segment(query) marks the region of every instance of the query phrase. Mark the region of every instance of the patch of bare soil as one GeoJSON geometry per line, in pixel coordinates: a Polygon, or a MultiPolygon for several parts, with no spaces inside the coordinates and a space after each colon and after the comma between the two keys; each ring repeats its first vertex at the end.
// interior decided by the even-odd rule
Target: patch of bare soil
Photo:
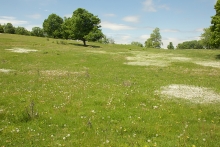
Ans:
{"type": "Polygon", "coordinates": [[[164,54],[160,53],[156,54],[140,52],[136,51],[132,52],[131,52],[134,56],[127,57],[125,58],[129,61],[124,64],[132,65],[147,66],[159,66],[163,67],[168,66],[173,62],[182,62],[189,61],[192,59],[185,57],[177,56],[173,54],[164,54]]]}
{"type": "Polygon", "coordinates": [[[220,95],[212,90],[212,89],[207,88],[203,87],[198,87],[190,85],[183,85],[174,84],[162,87],[161,88],[159,91],[155,91],[161,95],[165,96],[169,98],[176,98],[185,99],[190,101],[194,103],[207,103],[220,102],[220,95]]]}
{"type": "Polygon", "coordinates": [[[0,72],[7,73],[12,72],[10,71],[14,71],[15,70],[7,69],[0,69],[0,72]]]}
{"type": "Polygon", "coordinates": [[[6,49],[6,50],[17,53],[27,53],[39,51],[37,50],[29,49],[19,48],[16,48],[12,49],[6,49]]]}
{"type": "Polygon", "coordinates": [[[207,66],[211,67],[220,68],[220,62],[214,61],[196,61],[195,63],[203,66],[207,66]]]}

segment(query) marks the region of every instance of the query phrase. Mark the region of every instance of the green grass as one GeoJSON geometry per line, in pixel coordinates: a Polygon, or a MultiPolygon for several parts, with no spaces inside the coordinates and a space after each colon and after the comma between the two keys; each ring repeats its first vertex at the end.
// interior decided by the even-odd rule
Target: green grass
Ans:
{"type": "Polygon", "coordinates": [[[26,36],[0,34],[0,69],[10,69],[15,70],[8,73],[4,73],[0,72],[0,146],[81,146],[149,146],[157,146],[161,147],[176,146],[197,146],[216,147],[220,146],[220,103],[206,104],[197,104],[184,100],[179,99],[175,100],[163,98],[154,92],[161,87],[172,84],[179,84],[192,85],[211,88],[216,92],[220,94],[220,69],[196,64],[192,61],[207,61],[220,62],[218,57],[220,53],[219,50],[169,50],[145,49],[128,45],[106,45],[88,42],[88,47],[82,46],[82,43],[70,40],[64,40],[41,38],[26,36]],[[124,64],[127,56],[134,56],[132,51],[138,51],[144,54],[160,54],[187,57],[193,59],[190,61],[182,62],[175,61],[165,67],[155,66],[133,66],[124,64]],[[37,52],[25,53],[15,53],[7,51],[6,49],[22,48],[39,50],[37,52]],[[30,106],[33,101],[34,105],[30,106]]]}

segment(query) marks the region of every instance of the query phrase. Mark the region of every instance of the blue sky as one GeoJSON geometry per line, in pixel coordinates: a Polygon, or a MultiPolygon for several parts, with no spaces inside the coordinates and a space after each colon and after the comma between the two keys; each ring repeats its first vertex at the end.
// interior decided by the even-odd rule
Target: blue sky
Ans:
{"type": "Polygon", "coordinates": [[[30,30],[34,27],[42,27],[43,22],[50,14],[54,13],[63,18],[64,16],[69,17],[72,15],[73,11],[79,8],[83,8],[96,15],[101,19],[102,30],[105,35],[114,39],[116,43],[123,44],[128,44],[133,41],[137,41],[144,43],[149,37],[152,32],[156,27],[160,28],[160,32],[162,37],[163,47],[166,48],[169,42],[173,42],[174,46],[184,41],[199,39],[199,37],[203,31],[203,28],[206,28],[210,26],[211,16],[215,15],[214,6],[217,0],[116,0],[63,0],[0,0],[1,4],[0,15],[0,24],[5,24],[9,22],[16,26],[21,26],[30,30]]]}

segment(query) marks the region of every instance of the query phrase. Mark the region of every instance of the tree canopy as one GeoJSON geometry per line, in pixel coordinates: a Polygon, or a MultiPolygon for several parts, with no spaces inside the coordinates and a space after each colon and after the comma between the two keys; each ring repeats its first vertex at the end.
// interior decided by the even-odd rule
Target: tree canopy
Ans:
{"type": "Polygon", "coordinates": [[[201,37],[201,41],[203,46],[203,48],[207,49],[211,49],[212,47],[212,43],[211,36],[212,38],[212,33],[210,29],[211,28],[205,28],[203,29],[204,33],[202,33],[200,37],[201,37]]]}
{"type": "Polygon", "coordinates": [[[201,41],[193,40],[191,41],[186,41],[182,43],[180,43],[177,45],[177,49],[203,49],[203,46],[201,41]]]}
{"type": "Polygon", "coordinates": [[[172,42],[171,41],[167,47],[169,49],[174,49],[174,47],[172,42]]]}
{"type": "Polygon", "coordinates": [[[15,28],[15,34],[24,35],[29,35],[30,34],[28,30],[23,27],[19,27],[15,28]]]}
{"type": "Polygon", "coordinates": [[[0,23],[0,33],[4,33],[4,28],[0,23]]]}
{"type": "Polygon", "coordinates": [[[143,47],[143,44],[139,42],[133,41],[132,40],[131,45],[140,46],[138,47],[143,47]]]}
{"type": "Polygon", "coordinates": [[[43,37],[44,36],[44,32],[42,28],[38,27],[33,27],[31,33],[32,37],[33,36],[43,37]]]}
{"type": "Polygon", "coordinates": [[[84,9],[80,8],[78,8],[78,9],[74,11],[72,17],[68,19],[66,19],[63,26],[64,30],[65,34],[64,32],[66,38],[69,37],[67,38],[82,40],[84,44],[85,45],[86,45],[86,41],[96,41],[100,39],[104,36],[101,30],[100,29],[101,25],[100,27],[101,20],[96,16],[84,9]]]}
{"type": "Polygon", "coordinates": [[[62,29],[63,19],[59,16],[55,14],[50,14],[52,15],[49,15],[47,19],[44,20],[43,24],[43,28],[45,32],[49,37],[58,38],[62,38],[62,29]]]}
{"type": "Polygon", "coordinates": [[[148,48],[161,48],[162,43],[163,44],[161,40],[162,36],[161,38],[160,31],[160,29],[159,28],[155,28],[152,33],[151,32],[150,39],[149,37],[145,43],[145,46],[148,48]]]}
{"type": "Polygon", "coordinates": [[[13,25],[11,23],[7,23],[4,28],[4,32],[6,33],[13,34],[15,33],[15,29],[13,25]]]}
{"type": "Polygon", "coordinates": [[[211,39],[211,43],[214,48],[220,48],[220,0],[217,0],[217,1],[214,7],[216,11],[216,12],[215,16],[212,16],[211,24],[213,24],[210,27],[211,33],[212,31],[211,39]]]}

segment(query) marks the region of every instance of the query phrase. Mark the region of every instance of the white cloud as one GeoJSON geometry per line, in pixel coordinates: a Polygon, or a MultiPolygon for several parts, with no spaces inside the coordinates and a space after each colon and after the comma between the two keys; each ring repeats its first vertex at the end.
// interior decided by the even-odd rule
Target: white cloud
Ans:
{"type": "Polygon", "coordinates": [[[72,17],[72,14],[67,14],[63,16],[69,18],[72,17]]]}
{"type": "Polygon", "coordinates": [[[106,21],[105,21],[101,23],[102,28],[109,29],[116,31],[121,30],[131,30],[136,29],[136,28],[122,24],[111,23],[106,21]]]}
{"type": "Polygon", "coordinates": [[[28,15],[28,17],[33,19],[37,19],[41,18],[41,15],[39,14],[35,14],[31,15],[28,15]]]}
{"type": "Polygon", "coordinates": [[[159,5],[155,5],[153,2],[153,0],[146,0],[143,2],[144,8],[144,10],[150,12],[156,12],[158,8],[159,9],[163,9],[168,10],[170,9],[169,6],[165,5],[167,4],[159,5]]]}
{"type": "Polygon", "coordinates": [[[144,10],[147,11],[152,12],[156,12],[157,11],[152,0],[146,0],[143,2],[144,6],[144,10]]]}
{"type": "Polygon", "coordinates": [[[22,25],[27,24],[29,23],[26,21],[18,20],[14,17],[8,16],[0,16],[0,24],[5,24],[10,23],[14,26],[22,25]]]}
{"type": "Polygon", "coordinates": [[[127,22],[138,23],[139,21],[139,16],[126,16],[128,17],[124,17],[123,20],[127,22]]]}

